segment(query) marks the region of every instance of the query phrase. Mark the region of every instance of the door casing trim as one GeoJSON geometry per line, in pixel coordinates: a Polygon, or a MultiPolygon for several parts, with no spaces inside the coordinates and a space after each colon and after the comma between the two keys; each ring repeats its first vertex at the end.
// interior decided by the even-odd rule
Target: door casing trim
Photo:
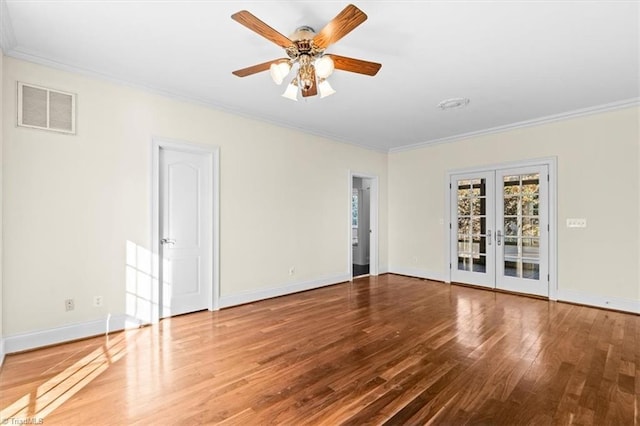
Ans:
{"type": "Polygon", "coordinates": [[[153,291],[158,293],[157,309],[152,311],[152,322],[158,322],[162,317],[160,253],[160,186],[159,181],[160,149],[171,149],[186,152],[201,154],[207,158],[211,172],[211,188],[213,193],[211,199],[209,223],[212,234],[210,239],[211,267],[211,281],[209,285],[209,300],[207,300],[207,309],[211,311],[219,310],[220,288],[220,156],[219,146],[199,144],[177,140],[158,137],[152,137],[151,146],[151,174],[150,178],[151,196],[150,204],[151,208],[151,241],[152,263],[152,276],[155,277],[153,291]]]}
{"type": "Polygon", "coordinates": [[[353,271],[352,267],[353,263],[352,230],[351,226],[352,206],[353,177],[368,179],[371,180],[370,203],[370,231],[369,238],[370,242],[369,247],[369,265],[370,271],[369,275],[376,276],[379,274],[379,234],[378,230],[379,204],[379,180],[377,175],[356,172],[349,169],[348,178],[348,249],[348,275],[353,282],[353,271]]]}

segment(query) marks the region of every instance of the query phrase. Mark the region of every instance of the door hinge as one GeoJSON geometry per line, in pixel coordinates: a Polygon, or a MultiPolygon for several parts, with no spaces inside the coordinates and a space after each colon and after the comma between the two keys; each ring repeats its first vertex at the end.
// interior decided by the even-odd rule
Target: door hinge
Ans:
{"type": "Polygon", "coordinates": [[[548,274],[547,276],[547,280],[549,283],[550,279],[550,274],[548,274]]]}
{"type": "Polygon", "coordinates": [[[449,187],[451,189],[452,189],[452,185],[450,182],[449,187]]]}
{"type": "Polygon", "coordinates": [[[550,232],[550,224],[548,224],[547,226],[548,230],[547,228],[548,232],[550,232]]]}
{"type": "Polygon", "coordinates": [[[449,225],[451,231],[452,227],[452,224],[451,223],[449,225]]]}
{"type": "Polygon", "coordinates": [[[451,270],[452,266],[452,263],[449,263],[449,267],[451,270]]]}
{"type": "Polygon", "coordinates": [[[551,175],[547,174],[547,179],[548,183],[550,180],[550,176],[551,175]]]}

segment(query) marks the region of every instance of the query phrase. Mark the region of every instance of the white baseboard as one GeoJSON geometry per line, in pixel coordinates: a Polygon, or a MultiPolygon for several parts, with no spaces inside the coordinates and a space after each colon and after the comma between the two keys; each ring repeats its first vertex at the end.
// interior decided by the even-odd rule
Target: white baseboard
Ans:
{"type": "Polygon", "coordinates": [[[82,323],[74,324],[5,337],[3,340],[4,348],[4,353],[8,354],[66,342],[121,330],[140,327],[142,323],[141,321],[125,314],[109,316],[102,319],[90,321],[82,323]]]}
{"type": "MultiPolygon", "coordinates": [[[[97,320],[0,338],[0,366],[4,362],[5,354],[12,353],[89,337],[111,332],[140,327],[143,323],[139,320],[124,314],[120,314],[97,320]]],[[[349,281],[350,273],[344,273],[313,280],[289,284],[281,287],[233,295],[220,298],[220,307],[224,308],[313,289],[349,281]]],[[[640,314],[640,301],[631,299],[606,297],[572,290],[565,290],[559,289],[557,294],[558,300],[573,303],[640,314]]],[[[388,273],[403,275],[439,281],[444,281],[442,274],[432,272],[416,268],[394,267],[389,267],[388,273]]]]}
{"type": "Polygon", "coordinates": [[[349,281],[352,276],[348,273],[344,273],[312,280],[289,284],[285,286],[227,296],[220,297],[219,304],[221,308],[224,308],[276,297],[336,284],[349,281]]]}
{"type": "Polygon", "coordinates": [[[5,356],[5,349],[4,351],[5,345],[5,340],[4,338],[0,338],[0,366],[2,366],[4,362],[5,356]]]}
{"type": "Polygon", "coordinates": [[[386,265],[383,265],[378,267],[378,275],[380,275],[385,274],[390,272],[389,269],[390,268],[386,265]]]}
{"type": "MultiPolygon", "coordinates": [[[[557,292],[557,300],[572,303],[574,303],[596,307],[640,314],[640,300],[610,297],[598,295],[572,290],[565,290],[559,289],[557,292]]],[[[389,273],[446,282],[445,277],[441,274],[416,268],[396,267],[389,267],[389,273]]]]}
{"type": "MultiPolygon", "coordinates": [[[[4,350],[0,355],[13,353],[94,336],[121,330],[140,327],[144,323],[133,317],[122,314],[82,323],[74,324],[5,337],[0,344],[4,346],[4,350]]],[[[228,307],[298,292],[349,281],[350,277],[349,273],[345,273],[303,282],[293,283],[283,287],[229,296],[220,298],[220,308],[228,307]]]]}
{"type": "Polygon", "coordinates": [[[616,310],[640,314],[640,300],[636,300],[630,299],[609,297],[572,290],[568,290],[558,289],[557,294],[557,300],[603,308],[616,310]]]}
{"type": "Polygon", "coordinates": [[[389,273],[414,277],[427,279],[429,280],[440,281],[444,282],[445,278],[444,274],[438,272],[430,271],[418,268],[404,267],[395,267],[391,266],[393,267],[389,267],[389,273]]]}

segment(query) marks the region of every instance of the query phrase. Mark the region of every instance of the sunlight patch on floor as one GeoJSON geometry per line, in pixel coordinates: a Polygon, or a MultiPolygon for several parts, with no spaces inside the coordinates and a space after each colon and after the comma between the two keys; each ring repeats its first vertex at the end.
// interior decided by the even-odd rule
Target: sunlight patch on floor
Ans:
{"type": "Polygon", "coordinates": [[[43,419],[70,398],[123,357],[126,353],[126,333],[121,333],[111,340],[108,336],[106,343],[41,385],[33,392],[26,394],[7,407],[3,408],[0,414],[0,421],[4,423],[13,419],[43,419]]]}

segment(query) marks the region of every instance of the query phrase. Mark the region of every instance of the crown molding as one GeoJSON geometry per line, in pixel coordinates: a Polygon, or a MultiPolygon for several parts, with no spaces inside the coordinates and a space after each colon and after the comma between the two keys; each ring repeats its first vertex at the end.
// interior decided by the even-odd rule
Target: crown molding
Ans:
{"type": "Polygon", "coordinates": [[[8,8],[5,0],[0,0],[0,49],[5,53],[10,51],[16,47],[16,41],[14,32],[8,8]]]}
{"type": "Polygon", "coordinates": [[[305,134],[319,137],[376,152],[386,154],[389,150],[370,146],[342,138],[334,134],[307,129],[289,122],[269,117],[259,116],[244,112],[235,107],[194,96],[185,96],[156,87],[133,82],[121,79],[108,74],[91,69],[55,61],[41,56],[36,53],[20,47],[14,47],[4,51],[7,56],[28,62],[105,81],[165,97],[174,100],[190,103],[228,113],[245,118],[273,125],[279,127],[298,131],[305,134]]]}
{"type": "Polygon", "coordinates": [[[640,97],[636,97],[620,101],[569,111],[561,113],[513,123],[506,125],[451,136],[427,141],[396,148],[389,149],[389,153],[409,151],[439,144],[456,142],[465,139],[508,131],[517,129],[530,127],[575,118],[633,107],[640,106],[640,97]]]}
{"type": "Polygon", "coordinates": [[[558,121],[633,107],[640,106],[640,97],[569,111],[561,113],[489,128],[426,141],[389,149],[375,147],[343,138],[335,134],[308,129],[289,122],[270,117],[259,116],[242,111],[235,107],[194,96],[185,96],[156,87],[124,80],[114,76],[94,70],[55,61],[41,56],[24,48],[17,47],[6,5],[6,0],[0,0],[0,23],[3,27],[0,31],[0,46],[6,56],[64,71],[82,75],[121,85],[171,99],[197,105],[283,128],[294,130],[306,134],[353,146],[358,148],[385,154],[409,151],[439,144],[456,142],[465,139],[550,123],[558,121]]]}

